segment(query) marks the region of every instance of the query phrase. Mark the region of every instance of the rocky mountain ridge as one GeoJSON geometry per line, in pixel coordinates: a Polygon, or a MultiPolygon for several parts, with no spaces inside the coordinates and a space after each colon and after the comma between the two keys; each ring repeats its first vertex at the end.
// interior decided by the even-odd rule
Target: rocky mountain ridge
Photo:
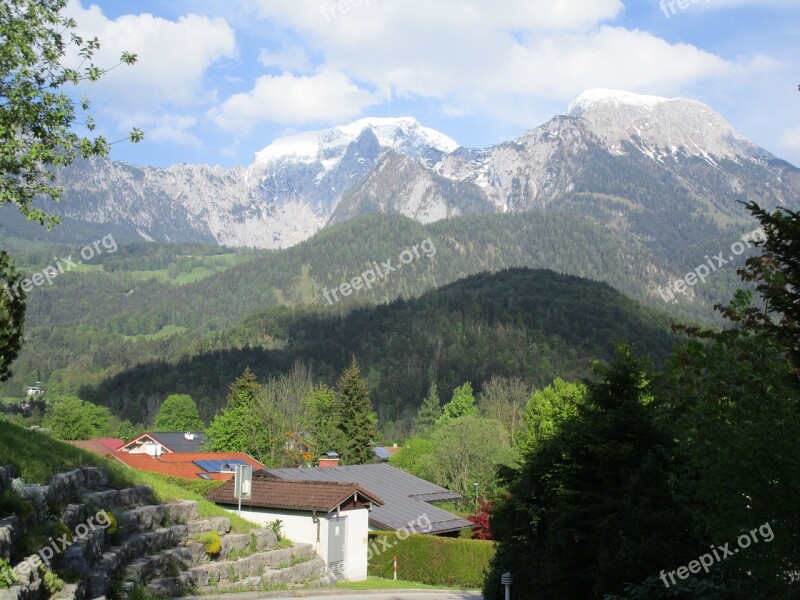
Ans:
{"type": "Polygon", "coordinates": [[[603,197],[599,220],[619,224],[643,240],[648,234],[638,223],[644,212],[661,209],[650,199],[656,189],[680,198],[689,216],[726,224],[745,218],[736,200],[757,199],[764,204],[797,207],[800,199],[800,171],[740,136],[714,109],[693,100],[661,98],[607,90],[589,90],[573,101],[565,113],[513,140],[483,149],[465,149],[447,136],[423,126],[413,118],[367,118],[348,125],[278,139],[256,155],[250,167],[225,170],[216,166],[179,164],[162,170],[97,159],[74,165],[58,176],[66,192],[55,212],[76,221],[123,226],[137,239],[164,242],[198,242],[266,248],[286,248],[305,240],[329,224],[368,213],[401,214],[424,223],[459,215],[525,211],[567,206],[581,212],[598,212],[597,199],[603,197]],[[590,202],[576,201],[576,196],[589,194],[590,202]]]}

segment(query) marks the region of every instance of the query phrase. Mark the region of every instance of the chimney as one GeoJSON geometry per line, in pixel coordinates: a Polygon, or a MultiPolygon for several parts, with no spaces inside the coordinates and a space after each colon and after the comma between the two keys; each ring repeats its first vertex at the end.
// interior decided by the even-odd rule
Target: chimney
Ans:
{"type": "Polygon", "coordinates": [[[339,456],[337,452],[329,451],[319,458],[318,463],[319,468],[324,468],[339,467],[339,456]]]}

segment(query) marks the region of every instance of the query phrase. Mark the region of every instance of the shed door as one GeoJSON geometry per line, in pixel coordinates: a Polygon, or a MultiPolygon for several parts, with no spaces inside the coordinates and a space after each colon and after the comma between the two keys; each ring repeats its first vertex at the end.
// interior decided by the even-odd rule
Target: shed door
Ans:
{"type": "Polygon", "coordinates": [[[346,579],[346,545],[347,541],[346,537],[346,526],[347,518],[340,516],[329,519],[328,536],[328,572],[335,575],[339,579],[346,579]]]}

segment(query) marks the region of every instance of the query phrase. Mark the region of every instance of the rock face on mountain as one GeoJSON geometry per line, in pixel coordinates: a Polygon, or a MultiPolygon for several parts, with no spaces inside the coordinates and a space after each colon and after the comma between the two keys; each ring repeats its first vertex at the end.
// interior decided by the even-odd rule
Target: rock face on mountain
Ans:
{"type": "Polygon", "coordinates": [[[767,206],[783,205],[797,208],[800,204],[800,171],[739,135],[720,115],[702,103],[684,99],[668,99],[609,90],[589,90],[570,104],[567,113],[523,134],[520,138],[484,149],[468,149],[411,118],[367,118],[348,125],[279,139],[257,154],[250,167],[225,170],[204,165],[175,165],[162,170],[97,159],[72,166],[59,177],[66,191],[58,213],[78,221],[124,226],[140,239],[168,242],[207,242],[225,245],[282,248],[297,244],[327,225],[368,213],[401,214],[425,223],[458,215],[560,208],[588,213],[644,239],[651,235],[650,229],[669,212],[677,228],[700,222],[736,222],[744,217],[739,200],[755,199],[767,206]]]}

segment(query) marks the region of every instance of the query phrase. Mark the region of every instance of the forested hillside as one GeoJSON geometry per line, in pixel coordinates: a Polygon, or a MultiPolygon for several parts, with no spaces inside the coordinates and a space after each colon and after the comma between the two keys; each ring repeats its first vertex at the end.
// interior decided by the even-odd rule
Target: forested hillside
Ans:
{"type": "Polygon", "coordinates": [[[476,275],[410,300],[398,300],[385,306],[358,308],[343,316],[325,309],[274,307],[253,314],[233,328],[216,334],[212,345],[222,349],[179,360],[152,362],[116,375],[101,384],[79,390],[80,396],[108,406],[117,414],[138,422],[152,418],[164,396],[178,390],[199,399],[206,420],[219,408],[231,382],[249,366],[258,377],[289,370],[296,360],[304,362],[318,379],[330,384],[355,355],[368,381],[373,401],[383,422],[414,413],[433,380],[445,396],[467,379],[478,387],[493,375],[519,376],[537,386],[545,386],[556,377],[573,378],[588,375],[591,360],[610,357],[615,342],[626,338],[643,354],[658,362],[666,358],[674,341],[669,319],[632,301],[604,284],[542,270],[514,269],[497,273],[476,275]],[[267,339],[280,349],[268,350],[259,346],[267,339]]]}
{"type": "MultiPolygon", "coordinates": [[[[694,301],[684,300],[667,305],[654,290],[653,279],[666,276],[671,258],[689,261],[680,245],[675,248],[676,257],[661,256],[641,245],[626,241],[589,219],[572,214],[552,212],[455,218],[425,226],[403,217],[369,216],[326,229],[310,240],[284,251],[230,250],[213,246],[140,244],[120,247],[115,253],[107,253],[59,277],[52,286],[36,287],[30,294],[26,329],[27,344],[15,366],[16,377],[2,387],[7,396],[18,396],[22,387],[36,380],[50,381],[52,389],[74,393],[81,382],[99,380],[146,361],[169,360],[204,351],[243,347],[240,333],[226,331],[258,309],[280,306],[326,305],[323,288],[334,289],[371,267],[373,261],[392,260],[396,266],[401,252],[428,239],[436,255],[423,254],[400,270],[330,307],[343,314],[354,307],[413,297],[471,274],[513,267],[546,268],[607,283],[632,298],[690,321],[710,319],[712,303],[725,298],[736,277],[734,267],[719,271],[704,285],[694,287],[694,301]]],[[[19,259],[24,271],[34,272],[53,262],[52,258],[75,254],[81,247],[42,248],[19,259]]],[[[244,335],[248,344],[271,349],[278,342],[272,337],[244,335]]],[[[723,239],[708,242],[708,248],[722,247],[723,239]]]]}

